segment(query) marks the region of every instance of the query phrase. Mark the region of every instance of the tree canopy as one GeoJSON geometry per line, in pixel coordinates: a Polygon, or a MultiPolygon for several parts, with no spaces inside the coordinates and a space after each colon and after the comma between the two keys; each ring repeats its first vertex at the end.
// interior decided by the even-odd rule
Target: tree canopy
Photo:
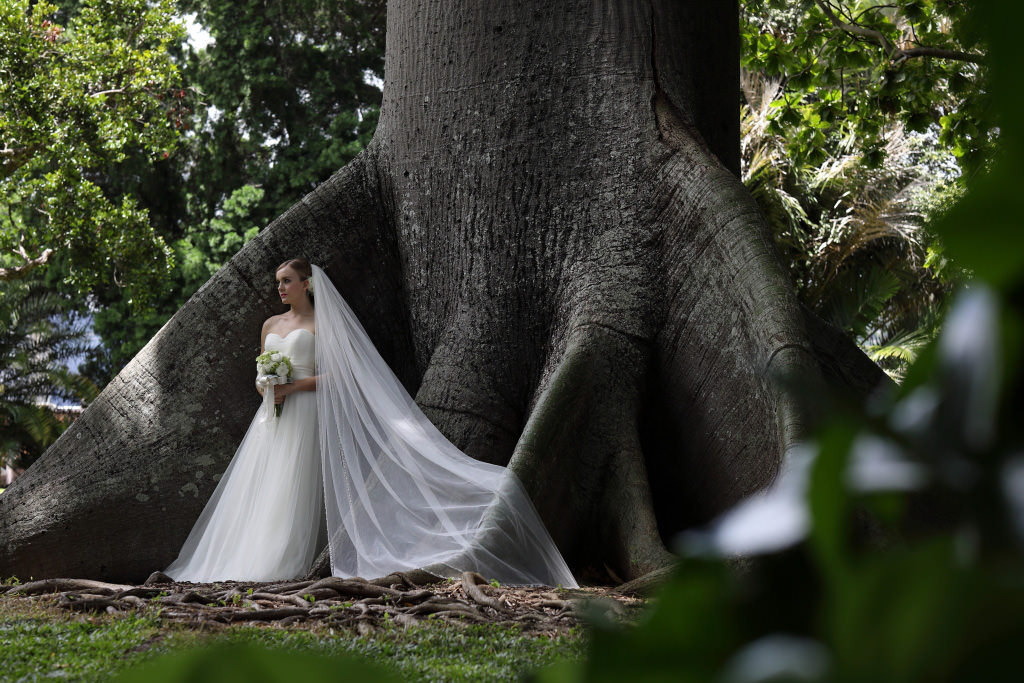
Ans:
{"type": "Polygon", "coordinates": [[[787,141],[787,152],[800,162],[821,163],[830,137],[862,149],[867,162],[877,166],[885,155],[887,126],[895,121],[918,133],[937,127],[939,140],[955,154],[965,169],[972,171],[989,159],[993,150],[993,125],[986,113],[990,105],[986,84],[985,53],[976,24],[969,21],[976,4],[968,0],[900,0],[885,3],[874,0],[746,0],[743,4],[741,61],[745,67],[777,81],[781,96],[773,103],[772,129],[787,141]]]}
{"type": "Polygon", "coordinates": [[[232,193],[247,185],[259,186],[265,194],[250,212],[252,221],[262,227],[348,162],[365,146],[374,130],[380,98],[380,88],[371,81],[383,77],[384,1],[377,0],[234,2],[226,0],[182,0],[181,9],[195,14],[195,20],[215,41],[203,48],[187,48],[182,76],[201,93],[202,107],[197,109],[194,121],[196,134],[190,136],[181,154],[188,161],[187,172],[188,214],[178,218],[186,223],[208,220],[220,212],[232,193]]]}
{"type": "Polygon", "coordinates": [[[173,18],[175,10],[172,0],[85,0],[64,26],[57,23],[58,8],[51,3],[14,0],[0,5],[0,194],[0,279],[10,279],[57,256],[63,260],[67,283],[84,294],[99,284],[112,281],[127,285],[131,296],[145,299],[161,284],[171,265],[170,249],[149,222],[147,211],[129,192],[109,193],[102,179],[133,153],[153,161],[170,155],[189,114],[177,67],[170,52],[183,38],[183,29],[173,18]]]}
{"type": "Polygon", "coordinates": [[[991,122],[983,117],[987,71],[982,48],[967,25],[969,3],[801,2],[797,3],[747,2],[742,15],[744,98],[742,132],[743,179],[760,204],[805,305],[847,332],[897,379],[937,331],[948,296],[960,277],[928,226],[962,193],[963,178],[993,151],[991,122]]]}
{"type": "Polygon", "coordinates": [[[153,293],[153,305],[143,312],[125,302],[117,288],[99,289],[95,328],[105,345],[95,351],[87,371],[103,384],[132,358],[174,312],[246,242],[293,203],[351,160],[371,139],[377,120],[383,64],[384,2],[309,0],[264,3],[206,0],[181,2],[180,10],[194,14],[196,24],[209,33],[214,42],[202,47],[187,46],[179,58],[183,83],[196,94],[186,124],[189,129],[170,158],[153,167],[144,157],[133,160],[134,173],[108,178],[108,183],[124,192],[135,191],[148,211],[155,229],[173,252],[175,265],[163,287],[153,293]]]}

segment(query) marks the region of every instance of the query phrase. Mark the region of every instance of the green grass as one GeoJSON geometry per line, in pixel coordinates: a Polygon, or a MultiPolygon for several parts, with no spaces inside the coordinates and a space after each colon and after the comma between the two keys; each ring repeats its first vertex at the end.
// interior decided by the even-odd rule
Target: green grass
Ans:
{"type": "Polygon", "coordinates": [[[154,619],[146,617],[127,617],[127,618],[90,621],[51,621],[37,618],[5,619],[0,623],[0,646],[3,652],[3,680],[18,681],[35,681],[58,677],[78,681],[94,681],[107,680],[110,675],[125,665],[130,652],[144,643],[159,630],[154,619]]]}
{"type": "Polygon", "coordinates": [[[553,639],[541,636],[525,636],[519,629],[493,626],[452,627],[440,624],[407,628],[395,627],[375,636],[341,641],[343,649],[375,662],[388,664],[396,669],[404,681],[478,681],[517,680],[527,673],[564,659],[580,657],[582,653],[582,638],[575,636],[564,636],[553,639]]]}
{"type": "MultiPolygon", "coordinates": [[[[0,679],[15,681],[40,681],[55,678],[85,682],[110,680],[117,673],[141,667],[140,675],[161,665],[154,661],[176,652],[180,661],[204,646],[234,646],[242,658],[247,648],[268,649],[293,655],[313,666],[317,657],[352,658],[389,669],[403,681],[510,681],[555,662],[578,658],[582,655],[583,639],[577,632],[554,638],[527,634],[516,628],[489,626],[453,626],[438,622],[405,628],[394,625],[370,636],[358,636],[347,630],[310,630],[241,626],[203,632],[164,622],[154,615],[82,616],[35,605],[19,599],[0,597],[0,647],[4,653],[0,679]]],[[[267,672],[266,680],[297,680],[294,668],[290,679],[276,679],[267,672]]],[[[161,680],[187,680],[173,674],[161,680]]]]}

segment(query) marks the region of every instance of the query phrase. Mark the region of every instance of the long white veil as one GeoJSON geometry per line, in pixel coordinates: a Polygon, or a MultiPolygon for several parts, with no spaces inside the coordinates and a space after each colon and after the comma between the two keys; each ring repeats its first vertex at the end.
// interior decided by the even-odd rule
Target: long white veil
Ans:
{"type": "Polygon", "coordinates": [[[508,469],[472,459],[449,442],[428,420],[381,357],[358,320],[321,268],[313,265],[316,325],[317,403],[332,573],[337,576],[376,577],[399,571],[421,568],[446,577],[470,570],[508,584],[577,585],[518,478],[508,469]]]}

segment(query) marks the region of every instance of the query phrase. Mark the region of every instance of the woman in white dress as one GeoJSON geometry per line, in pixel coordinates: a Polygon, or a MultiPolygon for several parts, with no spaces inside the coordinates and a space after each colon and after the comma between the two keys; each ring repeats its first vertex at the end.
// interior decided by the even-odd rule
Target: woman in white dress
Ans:
{"type": "Polygon", "coordinates": [[[276,274],[278,294],[291,309],[264,322],[261,337],[261,350],[278,350],[293,361],[292,382],[272,388],[274,403],[281,405],[281,416],[268,415],[266,405],[258,412],[214,492],[187,539],[177,559],[164,572],[177,580],[205,582],[226,579],[268,581],[304,575],[315,557],[323,516],[323,489],[317,430],[315,359],[315,324],[312,300],[308,294],[310,267],[304,260],[293,260],[281,265],[276,274]]]}
{"type": "Polygon", "coordinates": [[[305,575],[317,550],[324,520],[334,576],[368,578],[411,569],[424,569],[440,576],[456,576],[469,569],[508,584],[577,585],[517,477],[509,469],[477,461],[458,450],[430,423],[377,352],[356,317],[321,269],[295,258],[277,268],[278,291],[291,310],[267,320],[263,328],[263,348],[281,351],[294,361],[294,382],[273,389],[273,402],[284,405],[280,418],[273,418],[268,396],[174,563],[164,572],[177,580],[279,580],[305,575]]]}

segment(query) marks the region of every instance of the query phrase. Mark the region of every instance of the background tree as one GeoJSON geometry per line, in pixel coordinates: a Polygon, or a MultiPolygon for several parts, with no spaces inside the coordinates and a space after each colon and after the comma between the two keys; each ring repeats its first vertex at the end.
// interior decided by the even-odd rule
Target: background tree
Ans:
{"type": "Polygon", "coordinates": [[[967,20],[976,4],[965,0],[899,0],[883,3],[872,0],[748,0],[744,1],[742,63],[748,70],[779,80],[781,91],[771,129],[787,141],[787,150],[797,161],[815,164],[825,161],[828,136],[849,141],[865,151],[865,159],[876,166],[885,157],[886,133],[893,123],[900,123],[909,131],[924,132],[937,125],[941,141],[952,149],[966,170],[973,171],[991,157],[994,141],[986,82],[985,57],[978,30],[967,20]]]}
{"type": "Polygon", "coordinates": [[[954,173],[941,166],[942,152],[927,147],[928,142],[895,124],[889,131],[886,154],[877,166],[864,163],[863,149],[835,144],[819,165],[798,162],[788,154],[786,140],[768,132],[772,104],[778,83],[747,75],[744,90],[748,103],[743,108],[741,122],[742,178],[764,214],[802,302],[827,321],[845,331],[894,378],[901,378],[918,353],[937,334],[948,297],[958,279],[926,225],[961,192],[954,173]]]}
{"type": "Polygon", "coordinates": [[[146,298],[170,267],[170,252],[149,223],[147,213],[129,193],[106,193],[97,181],[97,175],[120,163],[133,151],[152,159],[170,154],[182,122],[184,93],[168,49],[182,38],[182,28],[172,20],[174,8],[170,0],[153,3],[140,0],[85,1],[65,27],[56,23],[58,8],[50,3],[15,0],[2,4],[0,19],[0,146],[0,279],[10,280],[58,255],[64,260],[67,283],[83,295],[98,283],[111,280],[128,287],[129,297],[146,298]]]}
{"type": "Polygon", "coordinates": [[[103,343],[95,352],[86,370],[102,385],[121,369],[202,284],[263,226],[357,155],[368,142],[375,128],[380,99],[379,80],[383,75],[383,35],[385,10],[383,0],[357,1],[239,2],[189,0],[178,4],[179,11],[190,13],[215,41],[206,46],[187,46],[178,57],[183,81],[195,94],[184,124],[188,129],[174,155],[156,166],[141,156],[129,161],[130,172],[110,174],[105,182],[117,191],[135,193],[147,209],[157,231],[173,251],[175,264],[168,281],[154,295],[154,305],[144,313],[132,308],[115,287],[98,290],[95,328],[103,343]]]}
{"type": "Polygon", "coordinates": [[[357,155],[368,142],[376,123],[381,91],[372,81],[383,76],[383,23],[386,4],[381,0],[301,0],[297,2],[226,2],[222,0],[186,0],[180,4],[216,41],[202,50],[189,49],[185,77],[203,93],[204,107],[196,124],[203,132],[188,151],[198,179],[189,185],[190,220],[215,218],[231,194],[248,185],[258,185],[265,193],[250,213],[252,222],[264,226],[357,155]]]}
{"type": "Polygon", "coordinates": [[[765,214],[804,304],[848,333],[896,378],[937,330],[946,299],[958,277],[925,225],[959,195],[961,174],[954,160],[975,166],[982,151],[991,151],[990,123],[980,118],[986,97],[983,55],[975,38],[964,38],[965,3],[918,3],[811,2],[795,3],[747,2],[741,14],[745,101],[742,122],[743,178],[765,214]]]}

